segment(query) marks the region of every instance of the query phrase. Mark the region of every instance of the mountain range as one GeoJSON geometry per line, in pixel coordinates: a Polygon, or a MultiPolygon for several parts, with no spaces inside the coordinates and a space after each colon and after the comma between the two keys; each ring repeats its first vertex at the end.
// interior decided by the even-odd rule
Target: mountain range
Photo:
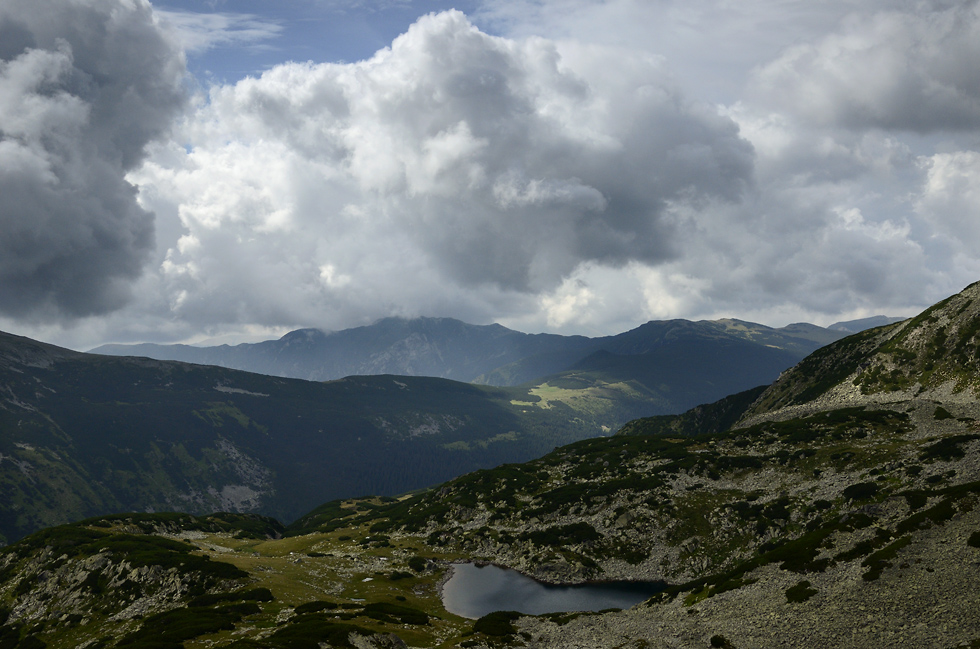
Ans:
{"type": "MultiPolygon", "coordinates": [[[[440,647],[576,647],[615,648],[832,646],[857,648],[897,646],[966,648],[980,646],[980,595],[975,586],[980,540],[980,282],[908,320],[861,332],[817,349],[766,387],[753,388],[681,413],[634,419],[613,436],[579,440],[530,461],[482,469],[399,498],[369,496],[325,502],[289,524],[251,514],[107,514],[39,532],[0,550],[0,641],[6,646],[165,649],[204,646],[261,649],[440,647]],[[533,615],[502,610],[472,621],[445,610],[439,591],[454,563],[466,560],[511,567],[544,581],[562,584],[625,579],[663,583],[661,592],[631,609],[533,615]]],[[[60,365],[29,346],[16,345],[21,372],[60,365]]],[[[52,386],[25,376],[41,395],[52,386]]],[[[378,377],[378,381],[408,382],[407,377],[378,377]]],[[[253,392],[253,385],[218,386],[253,392]]],[[[468,385],[473,390],[510,390],[468,385]]]]}
{"type": "Polygon", "coordinates": [[[423,487],[474,469],[532,457],[559,444],[596,434],[594,421],[574,422],[563,407],[534,408],[527,390],[506,390],[425,377],[357,377],[324,383],[287,379],[194,364],[83,354],[4,334],[0,336],[0,533],[9,541],[42,527],[92,515],[121,511],[256,511],[290,520],[324,500],[366,493],[393,494],[423,487]]]}
{"type": "Polygon", "coordinates": [[[496,325],[473,325],[449,318],[385,318],[371,325],[327,333],[316,329],[299,329],[278,339],[255,343],[203,347],[155,344],[105,345],[92,349],[92,353],[122,356],[136,356],[218,366],[271,375],[321,381],[356,375],[394,374],[408,376],[428,376],[499,386],[512,386],[530,382],[571,369],[594,353],[605,352],[619,356],[644,355],[666,347],[679,348],[712,340],[741,341],[784,350],[794,362],[817,348],[845,336],[849,329],[827,329],[803,323],[777,328],[735,320],[690,322],[685,320],[653,321],[619,335],[594,338],[548,334],[527,334],[496,325]]]}
{"type": "Polygon", "coordinates": [[[13,540],[42,527],[107,512],[181,510],[199,514],[215,510],[262,513],[289,521],[322,501],[368,493],[389,496],[427,486],[471,470],[531,459],[561,444],[611,433],[633,417],[674,413],[771,380],[823,342],[843,335],[806,324],[774,329],[734,320],[652,322],[624,334],[600,339],[519,334],[499,326],[477,327],[447,319],[391,320],[333,335],[306,329],[267,343],[203,349],[176,346],[162,351],[241,354],[241,358],[276,360],[277,366],[326,373],[343,357],[346,369],[374,367],[507,378],[535,376],[546,368],[561,367],[565,370],[516,387],[499,388],[428,377],[376,375],[312,382],[189,363],[80,353],[0,333],[0,477],[0,539],[13,540]]]}
{"type": "Polygon", "coordinates": [[[504,384],[560,366],[565,370],[516,387],[500,388],[428,377],[376,375],[312,382],[189,363],[80,353],[0,333],[0,517],[0,540],[12,541],[42,527],[106,512],[180,510],[200,514],[215,510],[261,513],[289,521],[322,501],[370,493],[388,496],[424,487],[475,469],[534,458],[560,444],[608,434],[637,416],[668,415],[770,381],[818,345],[844,334],[804,324],[775,329],[735,320],[652,322],[618,336],[598,339],[522,334],[498,326],[478,327],[447,319],[390,320],[329,336],[306,329],[263,344],[213,348],[165,347],[156,350],[226,354],[275,360],[278,366],[317,372],[315,360],[346,358],[347,369],[390,363],[402,369],[496,377],[504,384]],[[416,354],[397,354],[414,346],[416,354]]]}

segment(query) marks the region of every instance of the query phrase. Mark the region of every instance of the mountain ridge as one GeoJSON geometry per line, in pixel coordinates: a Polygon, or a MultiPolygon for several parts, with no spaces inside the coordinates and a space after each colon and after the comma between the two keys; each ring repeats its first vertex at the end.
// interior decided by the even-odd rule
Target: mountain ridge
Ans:
{"type": "Polygon", "coordinates": [[[42,527],[81,517],[116,511],[173,509],[259,511],[289,520],[326,499],[368,492],[393,494],[423,487],[475,468],[533,456],[573,437],[602,434],[598,423],[580,418],[572,422],[567,407],[521,408],[510,402],[530,398],[525,390],[506,390],[435,378],[385,376],[353,377],[322,384],[213,367],[133,357],[110,357],[79,353],[12,335],[0,334],[0,517],[0,537],[12,540],[42,527]]]}
{"type": "Polygon", "coordinates": [[[552,334],[526,334],[498,325],[473,325],[451,318],[391,318],[383,318],[371,325],[327,333],[317,329],[300,329],[287,333],[278,340],[207,347],[148,344],[99,346],[89,353],[117,355],[140,355],[163,360],[176,360],[310,380],[330,380],[351,375],[390,374],[439,377],[498,386],[519,385],[562,372],[596,351],[604,350],[623,355],[641,354],[660,346],[695,339],[739,339],[785,349],[799,359],[820,346],[847,335],[803,323],[776,328],[735,320],[703,321],[676,320],[652,321],[620,334],[593,338],[552,334]]]}
{"type": "MultiPolygon", "coordinates": [[[[624,357],[605,351],[572,369],[520,387],[501,388],[437,378],[384,375],[346,377],[328,382],[313,382],[174,361],[86,354],[0,333],[0,483],[0,540],[12,540],[39,528],[86,516],[129,510],[152,511],[179,509],[198,515],[216,509],[273,515],[288,521],[324,500],[372,492],[387,496],[427,486],[477,468],[530,459],[559,445],[583,438],[606,435],[636,416],[676,412],[734,391],[769,381],[796,359],[789,352],[731,337],[677,336],[667,345],[638,336],[644,353],[624,357]]],[[[320,338],[321,333],[309,329],[288,334],[284,350],[304,355],[306,342],[320,338]]]]}

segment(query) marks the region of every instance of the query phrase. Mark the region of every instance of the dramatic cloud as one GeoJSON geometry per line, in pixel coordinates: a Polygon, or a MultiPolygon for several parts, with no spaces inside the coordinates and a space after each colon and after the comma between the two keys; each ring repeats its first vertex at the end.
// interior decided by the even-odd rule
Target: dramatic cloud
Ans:
{"type": "Polygon", "coordinates": [[[602,0],[494,0],[484,2],[476,15],[478,22],[513,36],[522,37],[546,33],[556,38],[598,43],[654,53],[663,56],[683,87],[697,97],[728,104],[741,97],[744,83],[754,67],[768,63],[783,49],[818,38],[835,28],[843,16],[854,10],[870,11],[895,4],[893,0],[753,0],[749,2],[732,2],[728,0],[602,0]]]}
{"type": "Polygon", "coordinates": [[[854,128],[871,127],[906,130],[925,133],[941,130],[977,129],[980,124],[980,6],[974,1],[933,7],[921,4],[914,10],[849,15],[840,29],[816,42],[791,48],[761,71],[757,78],[759,92],[771,103],[783,106],[816,122],[854,128]]]}
{"type": "Polygon", "coordinates": [[[136,190],[123,177],[143,160],[145,144],[166,131],[185,100],[180,87],[184,66],[181,53],[155,23],[148,3],[140,0],[94,0],[63,2],[51,0],[5,0],[0,6],[0,288],[0,314],[44,320],[71,318],[114,310],[126,301],[130,282],[139,276],[153,244],[153,217],[136,203],[136,190]]]}
{"type": "MultiPolygon", "coordinates": [[[[358,55],[338,48],[336,60],[354,60],[413,12],[409,1],[378,12],[362,3],[251,5],[256,15],[169,13],[157,24],[143,3],[48,0],[42,3],[4,2],[0,42],[0,150],[2,313],[51,321],[115,308],[131,288],[137,299],[106,316],[74,322],[73,340],[177,339],[240,332],[270,335],[295,326],[348,327],[388,315],[439,315],[537,330],[605,335],[653,318],[739,317],[774,324],[805,320],[823,323],[881,313],[911,314],[980,277],[980,196],[980,3],[973,0],[761,0],[747,4],[716,0],[504,0],[469,2],[473,23],[457,11],[424,16],[375,56],[353,63],[281,63],[313,57],[337,15],[358,35],[358,55]],[[189,110],[178,114],[181,64],[168,33],[192,55],[192,68],[241,81],[210,85],[189,110]],[[123,110],[102,96],[143,97],[141,110],[123,110]],[[263,71],[243,80],[237,68],[263,71]],[[153,140],[173,123],[172,137],[153,140]]],[[[200,8],[173,0],[167,7],[200,8]]]]}
{"type": "Polygon", "coordinates": [[[934,236],[930,242],[935,249],[936,256],[945,258],[950,267],[974,277],[980,277],[980,258],[976,255],[980,247],[980,163],[980,151],[958,151],[953,153],[940,153],[921,161],[926,177],[925,188],[916,201],[916,211],[932,229],[934,236]]]}
{"type": "Polygon", "coordinates": [[[635,261],[654,265],[678,255],[671,209],[714,201],[737,202],[751,182],[753,153],[731,120],[682,97],[656,58],[622,51],[534,39],[518,41],[492,37],[477,30],[458,11],[424,17],[371,60],[353,64],[285,64],[256,78],[212,90],[210,101],[186,124],[190,153],[173,149],[132,178],[142,186],[161,188],[177,206],[184,234],[162,264],[174,310],[180,317],[296,321],[357,306],[376,318],[388,311],[428,310],[472,291],[471,300],[488,302],[554,290],[583,262],[618,268],[635,261]]]}

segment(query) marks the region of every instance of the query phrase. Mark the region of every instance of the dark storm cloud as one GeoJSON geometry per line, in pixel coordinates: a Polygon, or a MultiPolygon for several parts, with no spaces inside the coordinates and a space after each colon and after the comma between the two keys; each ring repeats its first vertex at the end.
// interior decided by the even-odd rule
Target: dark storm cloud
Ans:
{"type": "Polygon", "coordinates": [[[124,176],[142,161],[147,143],[165,133],[184,104],[182,53],[155,22],[149,3],[139,0],[6,0],[0,7],[0,276],[0,314],[37,320],[69,319],[113,310],[127,301],[130,282],[138,276],[153,245],[153,215],[138,206],[135,189],[124,176]]]}

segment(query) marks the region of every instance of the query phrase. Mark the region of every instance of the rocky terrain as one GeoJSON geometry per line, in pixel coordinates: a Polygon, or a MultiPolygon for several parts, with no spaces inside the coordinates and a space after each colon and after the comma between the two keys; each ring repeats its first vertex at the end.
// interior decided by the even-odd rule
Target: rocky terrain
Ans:
{"type": "Polygon", "coordinates": [[[808,646],[819,642],[839,646],[956,646],[980,639],[980,621],[974,615],[980,596],[971,585],[980,565],[980,520],[975,509],[980,493],[980,408],[976,397],[980,317],[980,286],[975,285],[913,319],[859,334],[814,353],[757,397],[727,431],[689,435],[691,419],[710,432],[713,420],[733,419],[731,401],[679,417],[634,421],[616,439],[583,441],[526,464],[478,472],[391,508],[381,523],[467,554],[555,582],[619,579],[665,580],[674,585],[660,601],[622,613],[583,616],[563,624],[528,618],[515,626],[532,636],[532,646],[703,646],[715,636],[733,646],[808,646]]]}
{"type": "Polygon", "coordinates": [[[205,519],[159,514],[102,518],[41,532],[0,551],[0,642],[9,647],[245,647],[278,649],[363,646],[619,648],[684,647],[980,647],[980,508],[980,409],[976,391],[980,377],[980,288],[978,283],[910,320],[850,336],[811,355],[765,390],[749,391],[681,415],[635,420],[614,436],[565,445],[536,460],[477,471],[414,495],[328,502],[284,528],[266,519],[205,519]],[[532,616],[498,611],[473,622],[446,612],[439,599],[439,586],[451,561],[490,561],[557,584],[618,579],[666,581],[666,590],[629,610],[532,616]],[[99,592],[84,587],[105,577],[99,592]],[[156,553],[137,550],[148,543],[156,553]]]}

